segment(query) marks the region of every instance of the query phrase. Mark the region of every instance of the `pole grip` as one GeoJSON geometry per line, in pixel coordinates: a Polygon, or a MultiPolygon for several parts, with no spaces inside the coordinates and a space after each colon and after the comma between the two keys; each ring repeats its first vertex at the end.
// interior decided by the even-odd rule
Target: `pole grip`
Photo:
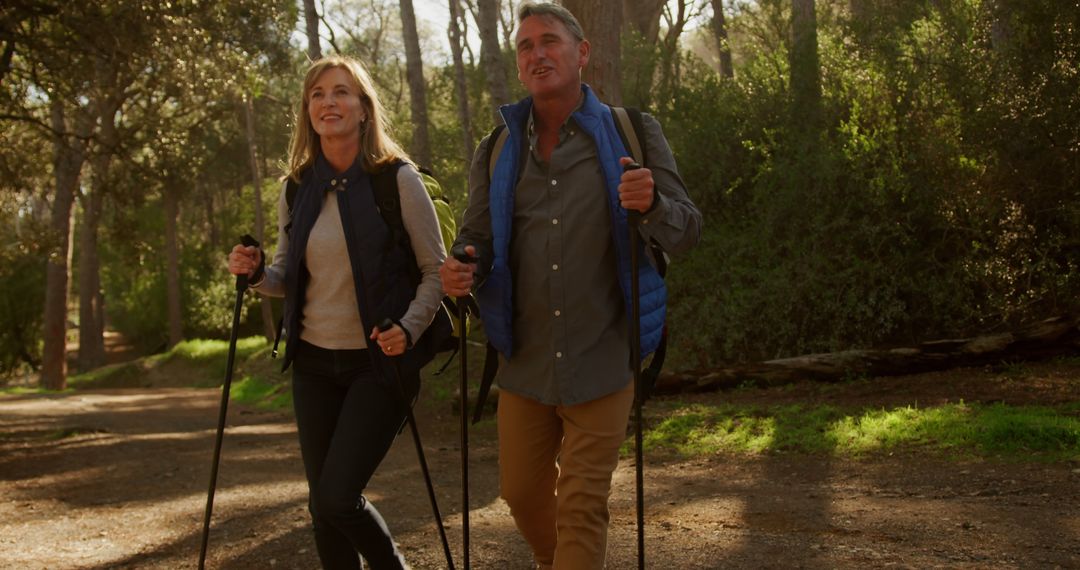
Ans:
{"type": "Polygon", "coordinates": [[[451,255],[459,262],[468,264],[470,263],[478,263],[478,258],[467,253],[465,249],[469,244],[459,243],[453,246],[451,250],[451,255]]]}
{"type": "MultiPolygon", "coordinates": [[[[640,223],[641,213],[636,210],[627,210],[629,224],[633,227],[637,227],[640,223]]],[[[642,168],[639,163],[633,161],[624,165],[623,166],[623,173],[642,168]]]]}
{"type": "MultiPolygon", "coordinates": [[[[249,276],[246,274],[237,275],[236,286],[236,291],[241,292],[245,291],[248,287],[249,276]]],[[[250,234],[244,234],[240,239],[241,244],[247,247],[259,247],[260,245],[258,241],[253,238],[250,234]]]]}
{"type": "Polygon", "coordinates": [[[379,323],[378,328],[380,332],[388,330],[394,326],[394,322],[389,318],[385,318],[379,323]]]}

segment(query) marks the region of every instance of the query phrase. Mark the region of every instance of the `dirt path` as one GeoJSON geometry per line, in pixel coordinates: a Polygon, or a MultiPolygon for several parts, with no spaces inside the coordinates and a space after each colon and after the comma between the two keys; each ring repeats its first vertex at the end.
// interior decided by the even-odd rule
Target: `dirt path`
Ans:
{"type": "MultiPolygon", "coordinates": [[[[649,457],[646,467],[650,568],[1080,568],[1080,465],[945,461],[913,455],[854,460],[783,454],[752,458],[719,456],[693,460],[649,457]]],[[[216,390],[156,389],[83,392],[54,395],[0,396],[0,569],[195,568],[219,396],[216,390]]],[[[212,568],[318,568],[305,508],[306,493],[291,416],[232,406],[219,482],[208,566],[212,568]]],[[[370,496],[387,518],[408,559],[417,569],[446,567],[410,439],[400,437],[369,488],[370,496]]],[[[497,495],[493,422],[488,420],[471,433],[472,559],[475,569],[528,569],[530,556],[497,495]]],[[[460,497],[456,418],[429,407],[418,408],[426,449],[455,556],[460,554],[460,497]]],[[[617,471],[613,494],[609,568],[636,568],[632,462],[624,460],[617,471]]],[[[778,393],[739,394],[735,399],[798,397],[798,390],[778,393]]],[[[912,390],[919,382],[899,379],[890,394],[912,390]]],[[[936,383],[929,377],[924,392],[936,383]]]]}

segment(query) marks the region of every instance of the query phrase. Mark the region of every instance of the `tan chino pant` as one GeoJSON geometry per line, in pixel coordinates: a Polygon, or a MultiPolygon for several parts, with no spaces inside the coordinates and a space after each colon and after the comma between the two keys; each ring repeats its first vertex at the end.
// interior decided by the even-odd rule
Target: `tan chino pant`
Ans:
{"type": "Polygon", "coordinates": [[[608,504],[612,474],[618,462],[618,450],[625,437],[628,418],[633,399],[633,383],[629,382],[624,389],[596,400],[573,406],[550,406],[504,391],[499,394],[498,425],[501,496],[506,500],[519,531],[532,548],[536,561],[541,567],[562,570],[601,570],[604,565],[609,517],[608,504]]]}

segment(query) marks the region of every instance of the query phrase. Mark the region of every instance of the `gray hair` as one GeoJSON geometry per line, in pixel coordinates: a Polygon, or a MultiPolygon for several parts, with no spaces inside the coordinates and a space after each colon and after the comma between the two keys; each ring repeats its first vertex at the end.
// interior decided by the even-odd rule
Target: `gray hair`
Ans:
{"type": "Polygon", "coordinates": [[[561,22],[574,38],[579,42],[585,39],[583,30],[580,24],[573,14],[563,6],[552,3],[540,3],[526,2],[519,7],[518,14],[518,24],[522,23],[525,19],[531,16],[554,18],[561,22]]]}

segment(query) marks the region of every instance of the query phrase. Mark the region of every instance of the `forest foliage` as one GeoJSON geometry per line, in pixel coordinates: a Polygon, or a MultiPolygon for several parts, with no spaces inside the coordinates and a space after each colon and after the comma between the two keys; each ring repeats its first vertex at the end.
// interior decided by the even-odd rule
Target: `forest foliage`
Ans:
{"type": "MultiPolygon", "coordinates": [[[[691,195],[704,214],[705,233],[698,249],[674,261],[670,275],[672,351],[669,367],[688,368],[866,346],[894,345],[997,329],[1080,308],[1080,6],[1075,0],[812,0],[814,58],[800,57],[807,44],[793,42],[793,8],[806,0],[670,1],[660,13],[655,38],[627,24],[621,35],[621,102],[653,113],[663,126],[691,195]],[[726,40],[714,32],[716,6],[723,6],[726,40]],[[731,54],[731,74],[717,68],[723,51],[731,54]]],[[[223,259],[240,234],[254,232],[259,209],[266,248],[273,248],[279,181],[305,58],[303,9],[288,0],[244,0],[207,6],[194,0],[157,3],[107,0],[91,3],[40,2],[3,8],[0,110],[0,372],[9,376],[40,368],[44,362],[47,264],[67,268],[68,341],[83,343],[79,319],[95,316],[151,353],[170,345],[170,319],[186,338],[226,338],[231,321],[233,286],[223,259]],[[67,159],[80,158],[68,233],[58,235],[57,206],[67,159]],[[97,271],[95,291],[81,291],[82,272],[97,271]],[[254,107],[252,131],[245,121],[246,104],[254,107]]],[[[398,3],[381,0],[320,1],[324,52],[356,54],[369,66],[403,144],[414,143],[398,3]]],[[[431,165],[459,216],[466,200],[468,164],[456,71],[439,38],[446,30],[421,29],[431,165]]],[[[494,102],[479,51],[465,45],[462,65],[472,147],[494,127],[494,102]]],[[[501,2],[500,52],[512,99],[522,96],[509,43],[513,2],[501,2]]],[[[264,332],[263,315],[248,296],[243,335],[264,332]]],[[[474,2],[462,2],[464,25],[478,18],[474,2]]]]}

